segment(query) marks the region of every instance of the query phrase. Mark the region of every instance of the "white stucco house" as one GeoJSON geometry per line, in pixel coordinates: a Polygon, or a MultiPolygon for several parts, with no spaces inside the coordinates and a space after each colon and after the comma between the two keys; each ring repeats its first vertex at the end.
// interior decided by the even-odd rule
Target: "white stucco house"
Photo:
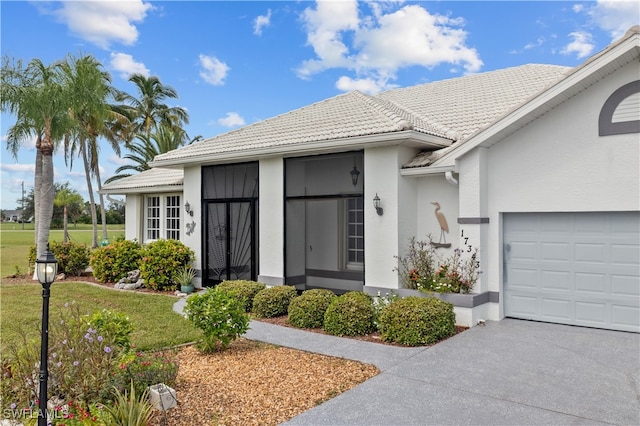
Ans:
{"type": "Polygon", "coordinates": [[[410,238],[442,234],[432,203],[437,202],[448,220],[450,249],[478,250],[482,272],[471,296],[452,295],[458,323],[471,326],[482,320],[499,320],[505,316],[610,329],[640,332],[640,27],[632,27],[626,35],[575,68],[546,65],[527,65],[392,90],[372,96],[353,91],[155,157],[153,170],[103,186],[103,193],[126,194],[126,237],[144,242],[159,238],[178,238],[196,251],[200,285],[209,286],[226,279],[255,279],[270,285],[292,284],[300,288],[324,287],[338,291],[363,290],[372,293],[400,288],[396,256],[404,254],[410,238]]]}

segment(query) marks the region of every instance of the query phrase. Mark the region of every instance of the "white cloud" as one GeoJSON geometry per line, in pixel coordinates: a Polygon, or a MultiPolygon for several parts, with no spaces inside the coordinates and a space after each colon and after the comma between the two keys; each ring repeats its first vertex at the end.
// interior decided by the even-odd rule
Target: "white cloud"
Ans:
{"type": "Polygon", "coordinates": [[[127,45],[132,45],[137,41],[138,31],[134,23],[141,23],[145,18],[148,11],[153,9],[152,5],[141,0],[130,0],[126,1],[110,0],[108,1],[64,1],[61,8],[57,9],[52,12],[59,20],[66,24],[71,31],[79,37],[92,43],[104,49],[108,49],[111,43],[115,42],[127,45]]]}
{"type": "Polygon", "coordinates": [[[264,27],[268,27],[270,25],[271,13],[272,15],[271,9],[268,9],[267,14],[265,15],[261,15],[257,17],[256,18],[254,22],[254,34],[260,36],[262,35],[262,30],[264,27]]]}
{"type": "Polygon", "coordinates": [[[239,115],[238,113],[234,112],[228,112],[225,117],[218,119],[217,123],[225,127],[231,127],[242,126],[246,124],[244,118],[239,115]]]}
{"type": "Polygon", "coordinates": [[[110,55],[111,59],[110,64],[112,69],[118,71],[123,79],[128,79],[133,74],[141,74],[148,78],[150,72],[143,63],[135,61],[131,55],[123,53],[112,52],[110,55]]]}
{"type": "Polygon", "coordinates": [[[375,87],[384,88],[396,79],[397,69],[414,66],[432,68],[441,64],[451,64],[462,68],[468,73],[478,72],[483,64],[476,50],[466,45],[467,32],[462,29],[465,23],[463,19],[443,15],[431,14],[420,5],[409,5],[397,10],[386,13],[396,2],[381,3],[373,2],[366,3],[373,11],[372,15],[359,17],[358,2],[352,0],[336,2],[318,2],[315,10],[307,7],[302,16],[307,34],[307,44],[313,47],[316,57],[303,62],[296,71],[300,78],[307,79],[317,73],[330,68],[344,68],[356,72],[356,78],[343,77],[336,83],[337,87],[365,87],[370,93],[375,87]]]}
{"type": "Polygon", "coordinates": [[[128,159],[122,158],[115,154],[113,154],[109,156],[107,160],[111,163],[118,166],[126,165],[131,163],[128,159]]]}
{"type": "Polygon", "coordinates": [[[583,58],[588,56],[593,50],[595,46],[593,42],[591,34],[583,31],[577,31],[569,34],[573,41],[566,46],[561,51],[561,53],[567,55],[576,54],[577,58],[583,58]]]}
{"type": "Polygon", "coordinates": [[[31,174],[35,173],[35,164],[20,164],[18,163],[14,164],[0,163],[0,170],[5,171],[12,173],[31,173],[31,174]]]}
{"type": "Polygon", "coordinates": [[[632,26],[640,24],[640,3],[635,0],[599,0],[596,5],[588,10],[589,15],[600,28],[608,32],[613,40],[620,38],[632,26]]]}
{"type": "Polygon", "coordinates": [[[200,65],[202,69],[199,74],[207,83],[214,85],[223,85],[229,71],[230,71],[230,67],[226,63],[222,62],[214,56],[208,56],[200,53],[199,58],[200,65]]]}
{"type": "Polygon", "coordinates": [[[336,88],[342,91],[347,91],[356,90],[370,94],[374,94],[384,90],[389,90],[398,86],[390,84],[385,80],[379,80],[377,81],[370,78],[354,79],[347,76],[341,76],[336,83],[336,88]]]}

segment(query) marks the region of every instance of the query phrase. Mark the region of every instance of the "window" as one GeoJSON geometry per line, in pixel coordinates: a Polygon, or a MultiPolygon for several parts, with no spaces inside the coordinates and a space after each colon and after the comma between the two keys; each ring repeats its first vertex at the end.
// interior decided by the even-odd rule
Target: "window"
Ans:
{"type": "Polygon", "coordinates": [[[180,240],[180,235],[181,195],[166,195],[145,197],[145,223],[144,236],[145,242],[156,240],[160,238],[173,239],[180,240]]]}
{"type": "Polygon", "coordinates": [[[146,240],[155,240],[159,238],[160,234],[160,197],[155,196],[153,197],[147,197],[146,217],[146,240]]]}
{"type": "Polygon", "coordinates": [[[166,238],[180,240],[180,196],[166,196],[166,238]]]}
{"type": "Polygon", "coordinates": [[[346,236],[346,263],[347,269],[359,269],[363,267],[364,261],[364,221],[363,198],[349,198],[346,202],[347,229],[346,236]]]}

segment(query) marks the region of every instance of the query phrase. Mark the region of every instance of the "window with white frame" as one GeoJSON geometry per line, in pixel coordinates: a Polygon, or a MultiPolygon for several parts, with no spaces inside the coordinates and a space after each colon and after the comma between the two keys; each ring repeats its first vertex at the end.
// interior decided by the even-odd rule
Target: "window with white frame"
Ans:
{"type": "Polygon", "coordinates": [[[361,269],[364,264],[364,206],[363,198],[350,198],[346,200],[346,265],[347,269],[361,269]]]}
{"type": "Polygon", "coordinates": [[[173,239],[180,240],[180,227],[181,203],[180,205],[181,196],[177,194],[171,194],[169,195],[150,195],[145,197],[145,227],[144,232],[145,242],[156,240],[160,238],[173,239]]]}

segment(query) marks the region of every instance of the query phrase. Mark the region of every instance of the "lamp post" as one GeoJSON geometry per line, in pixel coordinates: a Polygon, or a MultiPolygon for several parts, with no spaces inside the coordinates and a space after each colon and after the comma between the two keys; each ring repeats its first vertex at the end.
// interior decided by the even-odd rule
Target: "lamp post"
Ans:
{"type": "Polygon", "coordinates": [[[38,426],[47,426],[47,399],[48,363],[48,334],[49,312],[49,304],[50,288],[55,279],[57,272],[57,261],[47,245],[47,249],[36,261],[36,275],[43,288],[42,297],[43,299],[42,312],[41,353],[39,379],[39,399],[38,426]]]}

